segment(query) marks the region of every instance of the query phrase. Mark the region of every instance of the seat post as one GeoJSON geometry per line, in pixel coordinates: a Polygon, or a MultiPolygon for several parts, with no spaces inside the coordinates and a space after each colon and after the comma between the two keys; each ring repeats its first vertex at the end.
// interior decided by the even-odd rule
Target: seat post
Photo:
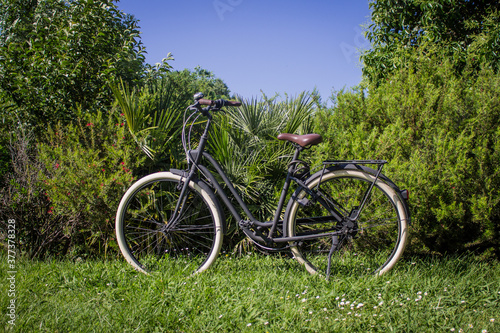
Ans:
{"type": "MultiPolygon", "coordinates": [[[[300,155],[300,153],[303,149],[304,151],[304,147],[294,143],[295,148],[296,148],[293,156],[292,161],[297,161],[300,155]]],[[[290,173],[294,173],[296,164],[294,163],[290,163],[290,166],[288,171],[290,175],[290,173]]]]}

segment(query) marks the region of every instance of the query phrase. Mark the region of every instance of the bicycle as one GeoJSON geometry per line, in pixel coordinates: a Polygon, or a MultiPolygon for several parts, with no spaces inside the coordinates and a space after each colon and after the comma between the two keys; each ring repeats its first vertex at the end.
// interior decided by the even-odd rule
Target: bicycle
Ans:
{"type": "Polygon", "coordinates": [[[226,232],[225,214],[220,201],[225,205],[246,236],[261,249],[268,251],[291,251],[294,258],[312,274],[321,273],[329,277],[332,271],[353,270],[381,275],[391,269],[402,255],[406,243],[410,218],[408,191],[400,189],[381,172],[386,160],[324,160],[321,169],[311,174],[309,164],[298,158],[302,151],[322,142],[322,137],[318,134],[297,135],[286,133],[279,134],[277,139],[287,141],[295,147],[273,220],[264,222],[256,220],[219,164],[205,149],[212,120],[212,113],[219,111],[224,107],[240,107],[240,102],[220,100],[215,101],[204,99],[202,92],[193,96],[195,102],[186,109],[182,129],[182,141],[188,164],[187,170],[173,169],[148,175],[140,179],[127,190],[120,202],[116,217],[116,231],[119,247],[126,260],[139,271],[148,274],[152,271],[160,269],[190,275],[205,271],[214,263],[221,249],[223,236],[226,232]],[[191,149],[191,138],[193,126],[201,115],[207,118],[197,149],[191,149]],[[240,211],[235,207],[219,182],[207,166],[206,161],[210,164],[226,186],[239,207],[240,211]],[[291,182],[296,183],[296,190],[289,196],[291,182]],[[333,254],[338,254],[338,260],[332,260],[333,254]],[[247,219],[241,217],[240,210],[246,215],[247,219]],[[283,213],[287,196],[288,203],[283,213]]]}

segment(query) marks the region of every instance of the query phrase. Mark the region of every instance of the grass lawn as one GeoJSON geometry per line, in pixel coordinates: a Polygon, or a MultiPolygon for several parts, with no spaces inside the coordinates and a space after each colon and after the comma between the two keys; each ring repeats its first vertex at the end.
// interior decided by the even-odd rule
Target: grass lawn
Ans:
{"type": "Polygon", "coordinates": [[[9,304],[13,298],[9,293],[12,282],[6,255],[1,255],[0,286],[1,326],[5,331],[28,332],[268,332],[500,332],[500,264],[495,261],[483,262],[472,257],[416,258],[403,258],[391,272],[381,277],[333,275],[329,281],[317,276],[311,276],[292,259],[276,256],[248,255],[237,258],[223,254],[207,272],[188,278],[170,277],[167,271],[147,276],[136,272],[122,259],[103,261],[96,260],[80,261],[59,260],[35,261],[17,258],[15,281],[15,320],[9,324],[9,304]]]}

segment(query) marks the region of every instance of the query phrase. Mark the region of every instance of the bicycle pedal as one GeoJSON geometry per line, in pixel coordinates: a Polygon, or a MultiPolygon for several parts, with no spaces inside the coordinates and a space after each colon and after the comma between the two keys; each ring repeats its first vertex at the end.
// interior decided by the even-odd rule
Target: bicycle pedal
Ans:
{"type": "Polygon", "coordinates": [[[249,229],[250,228],[252,227],[253,223],[251,221],[247,220],[240,220],[238,224],[239,224],[240,227],[249,229]]]}

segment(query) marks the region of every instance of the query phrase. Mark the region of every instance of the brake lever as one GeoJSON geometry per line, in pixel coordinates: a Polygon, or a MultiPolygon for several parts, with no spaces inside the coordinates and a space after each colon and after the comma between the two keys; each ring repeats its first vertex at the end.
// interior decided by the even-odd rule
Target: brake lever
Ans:
{"type": "Polygon", "coordinates": [[[194,104],[189,106],[188,109],[192,111],[196,111],[200,112],[205,115],[206,115],[211,111],[221,111],[226,112],[220,108],[215,107],[211,106],[208,106],[204,108],[201,108],[200,104],[197,100],[194,104]]]}
{"type": "Polygon", "coordinates": [[[202,108],[199,102],[200,101],[196,101],[196,102],[188,107],[190,109],[188,110],[200,112],[203,114],[207,114],[209,111],[213,110],[215,110],[210,107],[212,106],[208,106],[204,108],[202,108]]]}

